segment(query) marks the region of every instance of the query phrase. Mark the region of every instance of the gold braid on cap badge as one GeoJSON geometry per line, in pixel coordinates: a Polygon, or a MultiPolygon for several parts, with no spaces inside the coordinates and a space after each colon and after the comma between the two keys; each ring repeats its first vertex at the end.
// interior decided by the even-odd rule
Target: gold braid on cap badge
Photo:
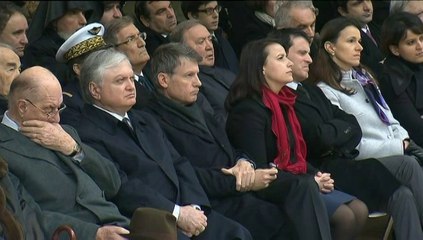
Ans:
{"type": "Polygon", "coordinates": [[[102,47],[106,45],[103,38],[99,36],[95,36],[95,37],[90,38],[77,44],[68,50],[64,55],[64,59],[67,61],[82,55],[95,49],[102,47]]]}

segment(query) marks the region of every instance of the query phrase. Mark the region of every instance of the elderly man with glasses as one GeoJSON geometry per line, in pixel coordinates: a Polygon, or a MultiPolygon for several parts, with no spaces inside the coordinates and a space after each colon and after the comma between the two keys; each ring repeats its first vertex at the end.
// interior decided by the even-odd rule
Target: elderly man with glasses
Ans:
{"type": "Polygon", "coordinates": [[[195,19],[205,26],[210,33],[212,37],[213,46],[215,59],[215,66],[221,67],[231,71],[235,74],[237,74],[239,70],[239,66],[238,59],[236,55],[234,50],[229,42],[224,36],[225,34],[219,26],[219,14],[222,8],[219,4],[218,6],[218,1],[181,1],[181,8],[184,15],[187,19],[195,19]]]}
{"type": "Polygon", "coordinates": [[[135,25],[132,18],[128,16],[121,17],[123,18],[113,20],[108,26],[106,31],[103,37],[106,43],[113,46],[116,50],[125,54],[128,58],[131,64],[135,79],[135,85],[137,93],[137,101],[133,108],[142,108],[152,97],[152,93],[156,91],[153,82],[150,80],[149,73],[145,71],[150,68],[145,67],[150,59],[150,56],[146,48],[146,40],[149,36],[144,32],[140,32],[138,28],[135,25]]]}
{"type": "Polygon", "coordinates": [[[128,234],[129,220],[120,214],[119,210],[113,203],[106,200],[115,196],[119,189],[121,181],[117,170],[115,166],[93,149],[82,143],[76,131],[69,126],[59,124],[60,118],[59,114],[64,108],[61,86],[54,74],[45,68],[37,66],[26,69],[12,82],[9,95],[9,108],[4,115],[0,127],[0,155],[7,161],[10,171],[18,177],[24,187],[32,196],[41,208],[42,224],[47,236],[52,236],[55,229],[62,224],[67,224],[71,225],[79,239],[108,239],[123,240],[122,234],[128,234]]]}

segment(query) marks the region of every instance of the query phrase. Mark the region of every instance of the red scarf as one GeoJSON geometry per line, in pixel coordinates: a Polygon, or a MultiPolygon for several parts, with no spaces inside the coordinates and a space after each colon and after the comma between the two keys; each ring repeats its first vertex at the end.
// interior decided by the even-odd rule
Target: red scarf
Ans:
{"type": "Polygon", "coordinates": [[[294,106],[296,95],[287,87],[283,87],[280,92],[276,94],[266,87],[262,87],[263,97],[263,103],[272,111],[272,130],[276,136],[277,140],[278,153],[274,161],[274,162],[278,168],[295,174],[303,174],[307,172],[306,157],[306,145],[302,133],[300,125],[294,110],[294,106]],[[289,141],[289,135],[286,122],[282,113],[281,104],[285,107],[288,117],[288,121],[291,125],[292,129],[292,133],[295,137],[295,150],[294,150],[296,162],[290,162],[291,156],[291,151],[289,141]]]}

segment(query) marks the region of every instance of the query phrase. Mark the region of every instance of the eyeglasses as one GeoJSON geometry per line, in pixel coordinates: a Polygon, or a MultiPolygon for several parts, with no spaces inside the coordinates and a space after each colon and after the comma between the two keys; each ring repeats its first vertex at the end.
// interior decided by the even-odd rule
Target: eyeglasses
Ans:
{"type": "Polygon", "coordinates": [[[203,9],[199,9],[198,12],[202,12],[207,14],[208,15],[212,15],[214,12],[219,13],[220,13],[220,12],[222,9],[223,8],[219,5],[218,5],[214,8],[209,8],[203,9]]]}
{"type": "Polygon", "coordinates": [[[139,33],[128,37],[127,40],[124,41],[120,43],[114,45],[114,47],[116,47],[120,46],[124,44],[130,44],[132,42],[141,38],[141,39],[146,40],[147,36],[147,33],[143,32],[139,32],[139,33]]]}
{"type": "Polygon", "coordinates": [[[47,112],[39,107],[33,103],[28,99],[23,99],[28,102],[33,106],[39,110],[41,112],[46,115],[48,119],[52,118],[53,117],[57,114],[62,112],[66,107],[66,105],[62,103],[59,107],[58,109],[55,109],[49,112],[47,112]]]}

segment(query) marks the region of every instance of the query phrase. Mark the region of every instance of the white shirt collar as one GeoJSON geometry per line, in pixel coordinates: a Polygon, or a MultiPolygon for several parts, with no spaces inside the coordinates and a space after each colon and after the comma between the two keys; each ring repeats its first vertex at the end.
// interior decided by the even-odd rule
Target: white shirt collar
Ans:
{"type": "Polygon", "coordinates": [[[297,90],[297,88],[300,83],[298,82],[292,81],[294,82],[290,82],[286,84],[286,86],[294,90],[297,90]]]}
{"type": "Polygon", "coordinates": [[[8,112],[7,110],[3,116],[2,121],[1,123],[19,132],[19,125],[12,119],[8,116],[8,112]]]}
{"type": "Polygon", "coordinates": [[[125,118],[128,118],[129,119],[127,112],[125,114],[122,118],[122,116],[118,114],[107,110],[101,107],[94,104],[93,105],[93,106],[107,113],[108,113],[120,121],[121,121],[125,118]]]}

